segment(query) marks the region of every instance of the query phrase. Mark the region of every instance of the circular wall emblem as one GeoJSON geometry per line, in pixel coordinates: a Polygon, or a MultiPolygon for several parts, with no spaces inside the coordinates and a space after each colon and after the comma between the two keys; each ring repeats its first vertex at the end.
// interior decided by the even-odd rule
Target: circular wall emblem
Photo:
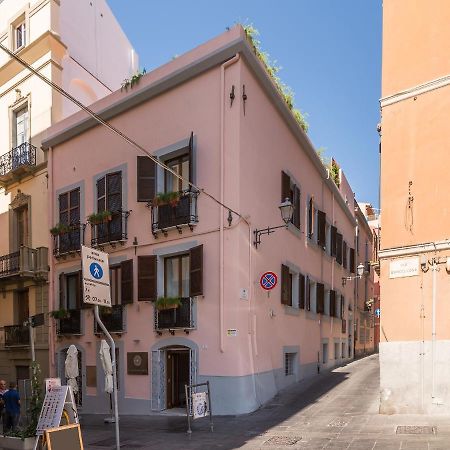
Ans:
{"type": "Polygon", "coordinates": [[[260,279],[260,285],[263,289],[268,291],[269,290],[273,289],[277,284],[278,277],[277,277],[276,273],[269,271],[263,274],[260,279]]]}
{"type": "Polygon", "coordinates": [[[136,367],[140,367],[142,363],[142,357],[139,355],[135,355],[133,358],[133,363],[136,367]]]}

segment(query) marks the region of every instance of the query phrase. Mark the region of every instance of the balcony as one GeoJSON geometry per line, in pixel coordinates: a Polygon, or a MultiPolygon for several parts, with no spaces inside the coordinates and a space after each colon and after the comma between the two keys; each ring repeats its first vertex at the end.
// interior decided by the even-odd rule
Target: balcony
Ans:
{"type": "Polygon", "coordinates": [[[27,142],[25,142],[0,157],[0,186],[6,186],[11,183],[20,179],[24,176],[34,171],[36,164],[36,147],[27,142]]]}
{"type": "Polygon", "coordinates": [[[28,327],[20,325],[14,325],[10,326],[4,326],[5,340],[5,347],[24,346],[28,346],[30,342],[30,338],[29,331],[28,327]]]}
{"type": "Polygon", "coordinates": [[[127,239],[127,221],[130,211],[117,211],[112,213],[111,219],[101,223],[91,223],[91,247],[97,247],[105,245],[110,245],[114,247],[117,243],[123,244],[127,239]]]}
{"type": "Polygon", "coordinates": [[[70,231],[53,236],[53,253],[56,258],[60,258],[81,251],[81,246],[84,242],[85,224],[75,224],[70,226],[70,231]]]}
{"type": "Polygon", "coordinates": [[[82,335],[81,324],[81,309],[73,309],[69,311],[69,317],[60,319],[58,319],[57,328],[57,335],[82,335]]]}
{"type": "MultiPolygon", "coordinates": [[[[121,333],[125,331],[124,322],[124,305],[115,305],[110,308],[106,307],[101,309],[100,314],[100,318],[107,330],[111,333],[121,333]]],[[[94,327],[94,334],[101,334],[102,331],[95,320],[94,327]]]]}
{"type": "Polygon", "coordinates": [[[19,251],[0,256],[0,281],[5,280],[10,281],[17,280],[21,278],[36,278],[47,279],[48,273],[48,249],[45,247],[41,247],[34,249],[27,247],[21,247],[19,251]]]}
{"type": "Polygon", "coordinates": [[[189,297],[187,298],[181,298],[181,305],[175,309],[157,310],[155,307],[155,329],[160,335],[162,330],[167,330],[174,334],[175,329],[181,329],[187,332],[194,328],[193,309],[193,299],[189,297]]]}
{"type": "Polygon", "coordinates": [[[182,231],[182,227],[189,227],[192,231],[194,225],[198,222],[197,203],[198,192],[194,192],[189,190],[179,192],[180,196],[179,201],[176,205],[166,204],[151,207],[152,219],[152,233],[156,239],[158,232],[162,232],[167,237],[167,230],[176,228],[181,235],[182,231]]]}

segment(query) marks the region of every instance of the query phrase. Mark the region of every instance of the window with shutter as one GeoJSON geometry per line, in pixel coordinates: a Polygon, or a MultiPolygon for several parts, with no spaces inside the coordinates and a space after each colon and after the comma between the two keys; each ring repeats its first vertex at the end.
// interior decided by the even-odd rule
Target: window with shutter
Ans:
{"type": "Polygon", "coordinates": [[[318,245],[324,249],[326,248],[326,213],[322,211],[318,210],[317,212],[318,226],[318,232],[317,241],[318,245]]]}
{"type": "Polygon", "coordinates": [[[314,235],[314,207],[313,198],[311,197],[308,204],[308,236],[311,240],[312,239],[314,235]]]}
{"type": "Polygon", "coordinates": [[[156,194],[156,163],[150,158],[146,156],[137,156],[137,202],[151,202],[156,194]]]}
{"type": "Polygon", "coordinates": [[[285,305],[290,305],[291,303],[291,280],[288,266],[282,265],[281,272],[281,303],[285,305]]]}
{"type": "Polygon", "coordinates": [[[203,245],[199,245],[190,249],[190,262],[189,285],[189,296],[191,297],[203,295],[203,245]]]}
{"type": "Polygon", "coordinates": [[[343,244],[342,246],[343,241],[343,237],[342,234],[338,233],[336,235],[336,261],[340,264],[342,264],[342,250],[343,244]]]}
{"type": "Polygon", "coordinates": [[[344,240],[343,245],[343,251],[342,249],[343,255],[342,259],[343,261],[343,268],[346,269],[347,269],[347,244],[344,240]]]}
{"type": "Polygon", "coordinates": [[[138,256],[138,301],[156,301],[157,297],[157,257],[154,255],[148,255],[146,256],[138,256]]]}
{"type": "Polygon", "coordinates": [[[350,248],[349,251],[349,268],[350,272],[355,273],[355,250],[352,248],[350,248]]]}
{"type": "Polygon", "coordinates": [[[295,185],[293,188],[293,207],[294,205],[292,221],[293,225],[300,229],[300,207],[301,201],[300,203],[301,193],[299,187],[295,185]]]}
{"type": "Polygon", "coordinates": [[[336,291],[332,290],[330,290],[330,316],[332,317],[336,317],[336,291]]]}
{"type": "Polygon", "coordinates": [[[345,303],[345,299],[343,295],[341,295],[340,310],[340,317],[343,318],[344,318],[345,303]]]}
{"type": "Polygon", "coordinates": [[[300,228],[300,199],[301,195],[299,187],[292,181],[289,175],[282,171],[281,174],[281,202],[283,202],[287,199],[289,199],[293,206],[293,213],[291,223],[298,228],[300,228]]]}
{"type": "Polygon", "coordinates": [[[311,284],[309,276],[306,277],[305,296],[305,307],[307,311],[310,311],[311,309],[311,284]]]}
{"type": "Polygon", "coordinates": [[[305,309],[305,298],[306,294],[305,289],[305,276],[301,274],[299,274],[299,308],[301,309],[305,309]]]}
{"type": "Polygon", "coordinates": [[[337,229],[335,226],[331,226],[331,255],[332,257],[336,257],[337,245],[337,229]]]}
{"type": "Polygon", "coordinates": [[[133,261],[134,260],[131,259],[121,262],[120,269],[120,291],[118,285],[118,291],[121,295],[121,304],[129,304],[133,303],[133,261]]]}
{"type": "Polygon", "coordinates": [[[323,314],[325,309],[324,306],[324,285],[321,283],[317,283],[316,288],[316,296],[317,300],[316,311],[317,313],[321,313],[323,314]]]}

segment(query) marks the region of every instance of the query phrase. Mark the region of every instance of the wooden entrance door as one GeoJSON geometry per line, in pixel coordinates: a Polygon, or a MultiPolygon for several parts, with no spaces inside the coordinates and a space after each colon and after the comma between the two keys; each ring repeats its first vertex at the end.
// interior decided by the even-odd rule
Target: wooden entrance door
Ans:
{"type": "Polygon", "coordinates": [[[183,407],[186,405],[185,392],[185,385],[189,383],[189,350],[187,349],[167,350],[166,355],[166,376],[167,384],[166,388],[167,398],[167,408],[183,407]]]}

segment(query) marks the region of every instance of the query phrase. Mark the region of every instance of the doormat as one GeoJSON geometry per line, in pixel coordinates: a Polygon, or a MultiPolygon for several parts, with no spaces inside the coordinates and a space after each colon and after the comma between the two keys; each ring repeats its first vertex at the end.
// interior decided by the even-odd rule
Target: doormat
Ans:
{"type": "Polygon", "coordinates": [[[297,437],[293,436],[292,437],[284,436],[274,436],[264,443],[264,445],[271,446],[289,446],[294,445],[299,441],[301,440],[301,437],[297,437]]]}
{"type": "Polygon", "coordinates": [[[397,434],[437,434],[437,427],[433,426],[397,426],[396,433],[397,434]]]}

